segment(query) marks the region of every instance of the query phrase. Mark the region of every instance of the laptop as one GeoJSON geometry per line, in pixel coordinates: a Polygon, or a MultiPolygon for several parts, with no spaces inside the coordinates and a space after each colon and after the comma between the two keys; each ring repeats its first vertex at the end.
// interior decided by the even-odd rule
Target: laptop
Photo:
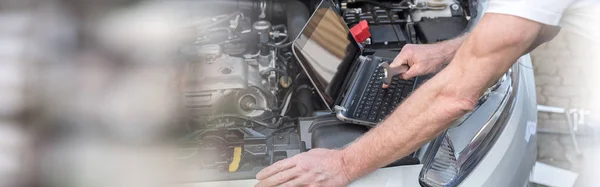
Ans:
{"type": "Polygon", "coordinates": [[[301,33],[293,43],[292,51],[328,109],[340,120],[349,123],[372,126],[381,121],[395,109],[415,88],[418,77],[410,80],[403,80],[397,76],[393,77],[392,82],[387,89],[382,89],[383,68],[378,65],[383,62],[390,63],[394,60],[375,56],[362,56],[362,49],[352,35],[335,4],[330,0],[323,0],[306,24],[301,33]]]}

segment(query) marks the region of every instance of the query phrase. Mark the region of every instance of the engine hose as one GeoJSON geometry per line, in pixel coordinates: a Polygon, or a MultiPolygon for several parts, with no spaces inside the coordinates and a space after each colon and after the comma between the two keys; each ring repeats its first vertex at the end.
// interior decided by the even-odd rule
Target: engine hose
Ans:
{"type": "Polygon", "coordinates": [[[292,96],[293,92],[293,85],[288,91],[284,97],[283,102],[278,108],[272,110],[274,111],[282,111],[281,115],[285,115],[285,111],[283,111],[281,110],[284,110],[289,104],[291,98],[290,97],[292,96]]]}
{"type": "Polygon", "coordinates": [[[287,28],[288,30],[288,37],[290,41],[294,41],[298,36],[306,24],[309,18],[310,14],[308,9],[306,5],[303,3],[297,0],[290,0],[286,5],[287,28]]]}
{"type": "Polygon", "coordinates": [[[278,48],[285,48],[291,46],[292,43],[293,45],[294,40],[292,40],[288,42],[280,45],[275,44],[271,43],[270,43],[265,44],[271,47],[278,48]]]}
{"type": "Polygon", "coordinates": [[[301,86],[297,88],[296,93],[296,99],[299,103],[303,103],[302,104],[298,104],[297,107],[298,111],[305,111],[305,113],[301,115],[305,116],[304,117],[308,116],[312,116],[314,109],[312,96],[313,96],[312,90],[307,86],[301,86]]]}
{"type": "Polygon", "coordinates": [[[284,39],[280,39],[279,42],[273,43],[276,45],[281,45],[285,43],[289,38],[287,34],[288,32],[287,27],[283,24],[278,25],[272,26],[273,31],[274,30],[277,30],[282,29],[285,34],[283,38],[284,39]]]}
{"type": "Polygon", "coordinates": [[[287,76],[287,72],[284,70],[276,68],[270,68],[263,70],[259,72],[260,76],[265,76],[269,73],[273,71],[274,71],[281,74],[283,76],[287,76]]]}

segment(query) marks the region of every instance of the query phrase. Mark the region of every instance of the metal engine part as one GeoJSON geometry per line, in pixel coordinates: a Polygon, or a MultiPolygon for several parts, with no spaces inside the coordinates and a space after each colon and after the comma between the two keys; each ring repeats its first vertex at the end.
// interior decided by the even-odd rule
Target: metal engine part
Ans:
{"type": "MultiPolygon", "coordinates": [[[[188,114],[183,121],[189,133],[178,140],[178,149],[182,153],[176,157],[190,169],[180,175],[183,181],[205,181],[246,179],[254,177],[261,169],[279,160],[299,154],[302,150],[295,117],[285,116],[293,93],[291,73],[295,73],[296,66],[287,61],[285,52],[289,52],[289,39],[297,36],[308,18],[308,11],[302,2],[293,0],[266,5],[267,1],[259,0],[261,7],[274,9],[289,16],[286,20],[272,15],[274,11],[261,11],[268,16],[259,16],[256,20],[248,11],[238,10],[232,13],[212,17],[208,22],[194,27],[196,35],[192,42],[180,49],[186,65],[181,78],[180,88],[182,95],[182,104],[188,114]],[[296,24],[288,29],[289,23],[296,24]],[[291,7],[295,9],[285,12],[291,7]]],[[[230,1],[217,1],[222,4],[230,1]]]]}
{"type": "Polygon", "coordinates": [[[184,98],[185,106],[193,117],[203,120],[222,114],[236,114],[253,118],[270,115],[270,108],[274,107],[276,99],[272,92],[273,89],[265,86],[259,72],[259,68],[243,58],[230,56],[222,53],[220,46],[216,44],[212,44],[198,47],[198,54],[199,58],[193,62],[189,62],[186,69],[184,85],[184,98]]]}
{"type": "Polygon", "coordinates": [[[420,5],[418,4],[423,4],[431,6],[440,7],[439,9],[418,9],[411,12],[412,21],[416,22],[421,21],[422,18],[428,18],[447,17],[451,17],[457,14],[462,14],[462,9],[459,4],[452,0],[414,0],[415,4],[420,5]]]}

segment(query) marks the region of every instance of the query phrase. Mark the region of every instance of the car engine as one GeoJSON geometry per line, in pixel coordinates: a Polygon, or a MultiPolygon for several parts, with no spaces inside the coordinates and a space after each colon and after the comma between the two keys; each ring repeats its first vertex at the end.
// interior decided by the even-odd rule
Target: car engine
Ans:
{"type": "Polygon", "coordinates": [[[210,176],[205,173],[231,172],[226,179],[246,178],[255,174],[259,169],[269,165],[278,160],[292,156],[301,152],[299,134],[294,130],[297,126],[294,122],[294,118],[311,115],[312,108],[310,104],[303,104],[301,110],[289,107],[291,102],[301,102],[291,98],[312,97],[311,91],[296,91],[309,88],[297,79],[300,71],[290,51],[291,43],[300,32],[309,16],[308,8],[304,3],[297,1],[224,1],[214,1],[222,7],[232,7],[222,12],[231,11],[223,14],[207,16],[191,26],[196,34],[194,40],[179,50],[186,63],[182,76],[180,87],[182,107],[186,114],[182,120],[189,132],[180,142],[181,151],[180,160],[187,162],[198,161],[190,171],[190,177],[199,180],[197,176],[210,176]],[[288,7],[295,7],[293,11],[288,11],[288,7]]]}

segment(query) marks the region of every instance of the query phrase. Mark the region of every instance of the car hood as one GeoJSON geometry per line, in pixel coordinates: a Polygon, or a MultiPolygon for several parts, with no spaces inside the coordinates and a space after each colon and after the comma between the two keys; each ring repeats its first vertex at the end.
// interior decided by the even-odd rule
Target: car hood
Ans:
{"type": "MultiPolygon", "coordinates": [[[[349,185],[351,187],[376,186],[389,187],[410,187],[419,186],[418,178],[420,172],[422,168],[422,165],[412,165],[391,167],[379,169],[372,173],[368,175],[363,177],[349,185]]],[[[247,180],[217,181],[212,182],[208,182],[192,183],[183,184],[179,187],[224,187],[228,186],[245,187],[252,187],[259,181],[255,179],[249,179],[247,180]]]]}

